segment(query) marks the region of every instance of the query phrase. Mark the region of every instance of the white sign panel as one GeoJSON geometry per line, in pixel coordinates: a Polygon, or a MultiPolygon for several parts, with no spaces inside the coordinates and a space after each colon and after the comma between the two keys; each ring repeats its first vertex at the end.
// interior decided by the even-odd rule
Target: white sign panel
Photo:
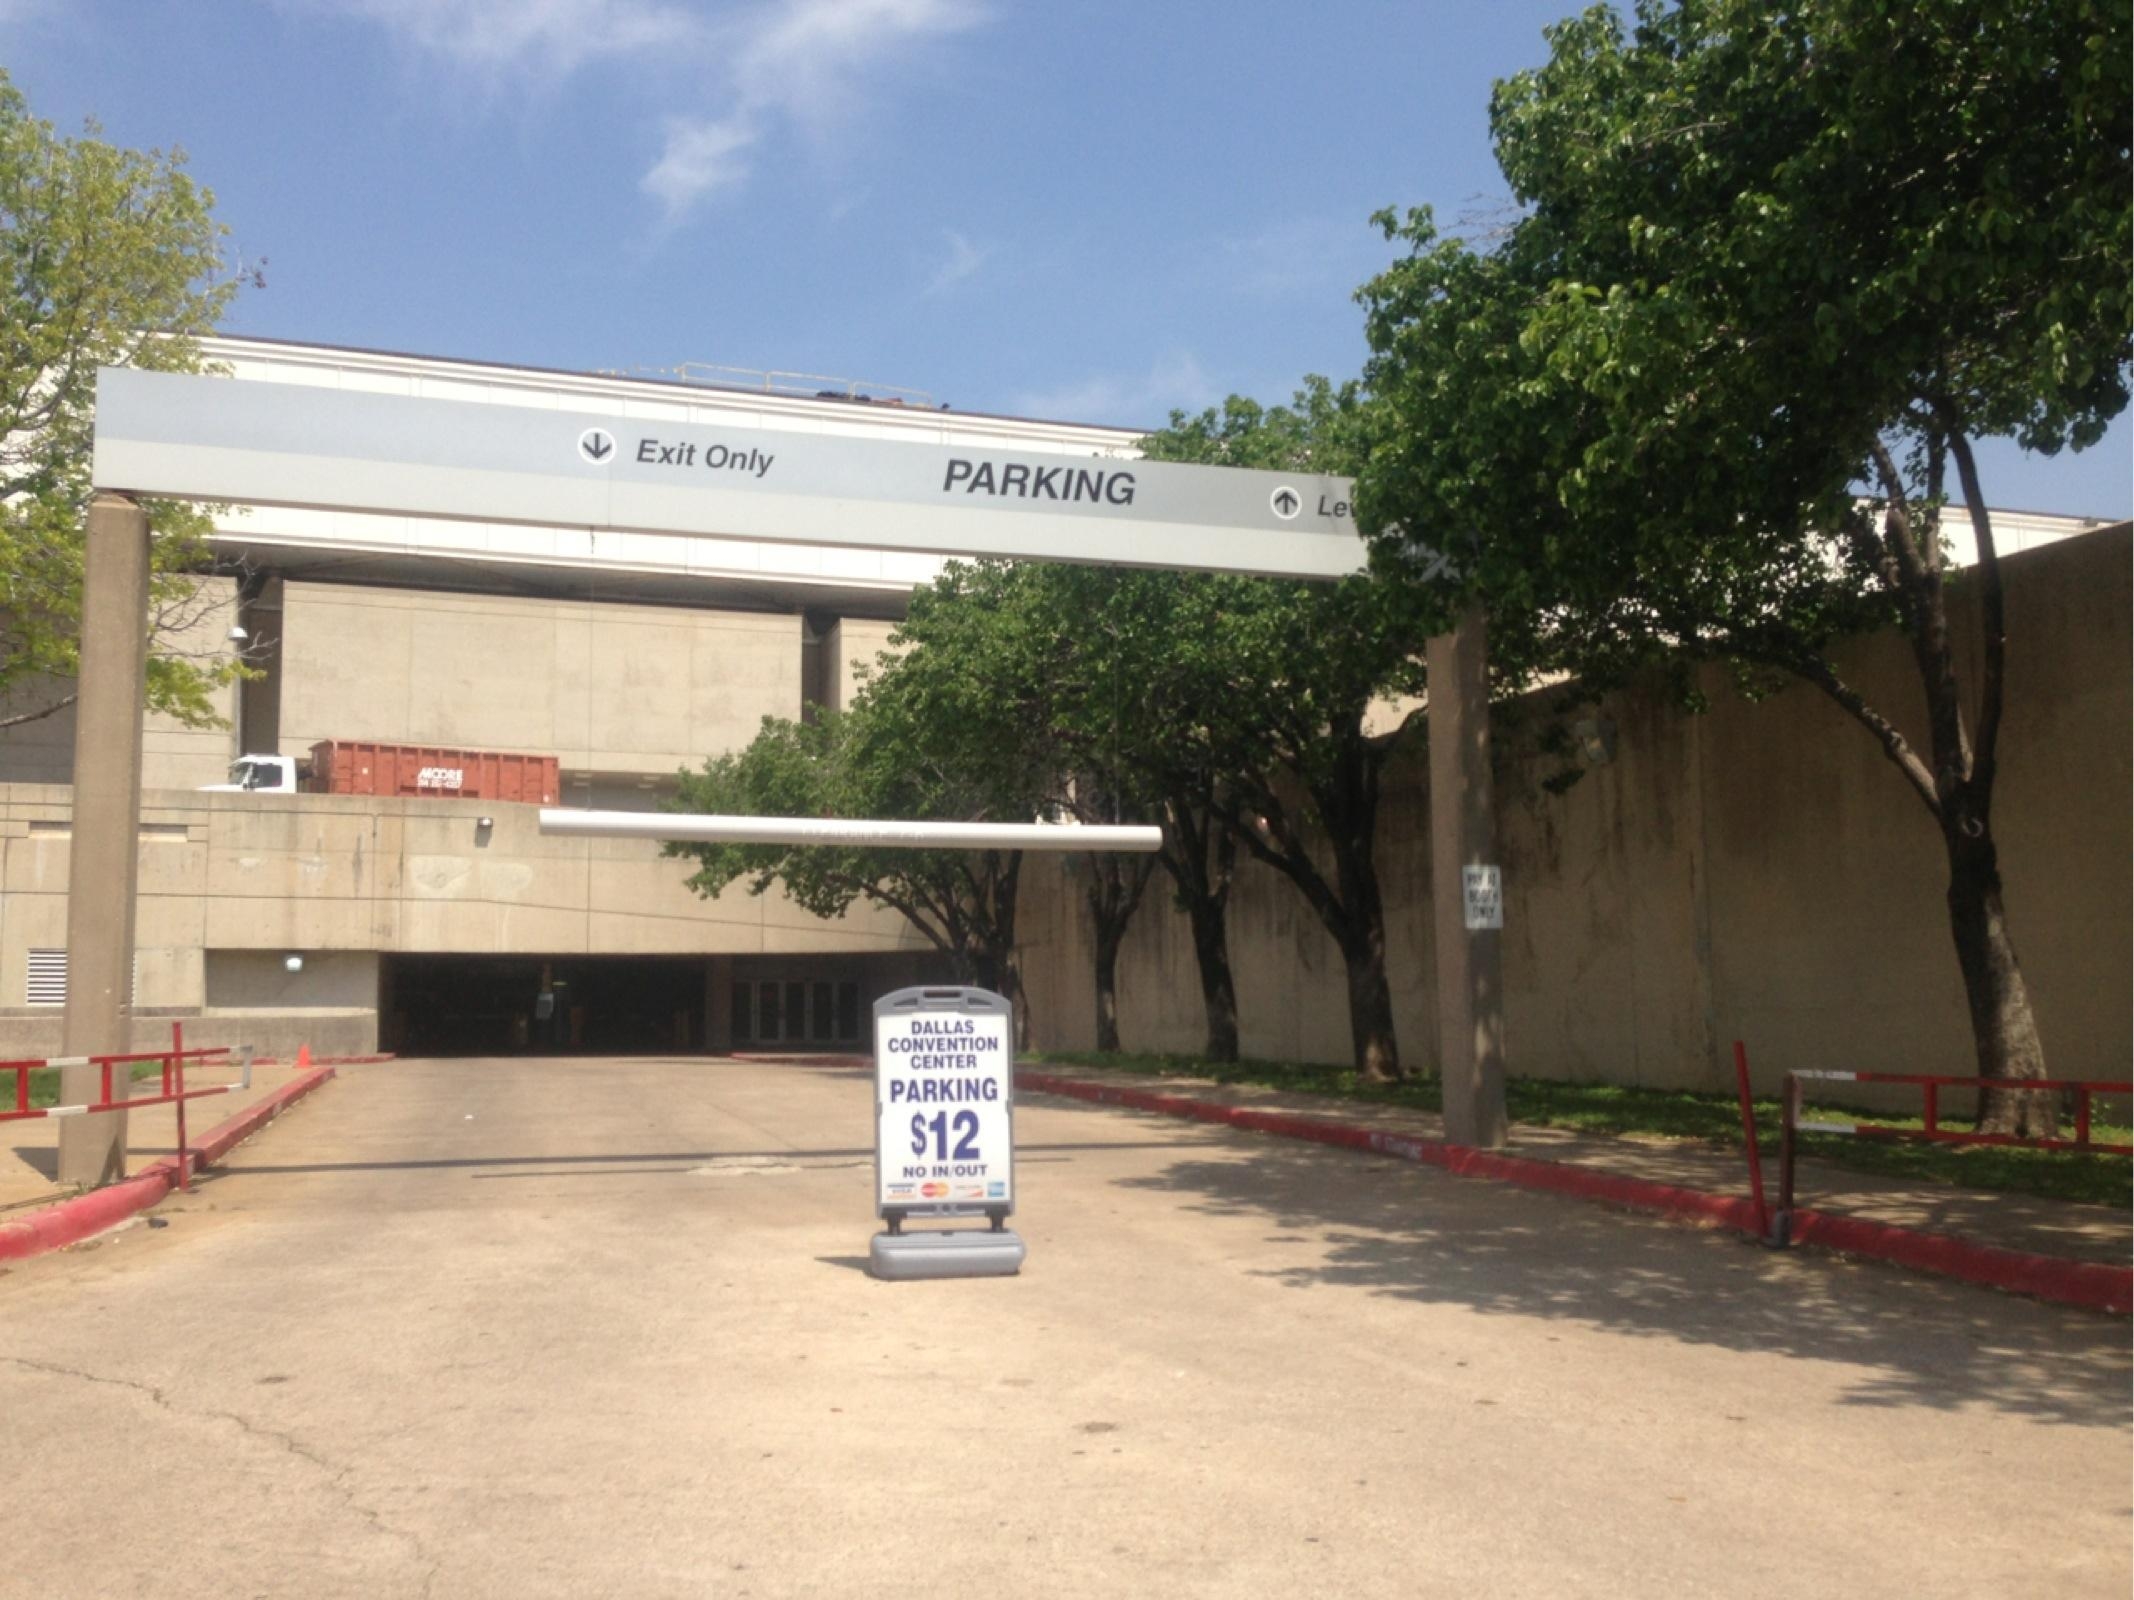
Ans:
{"type": "Polygon", "coordinates": [[[1490,930],[1503,928],[1503,888],[1501,867],[1494,865],[1467,865],[1462,868],[1464,901],[1464,925],[1469,930],[1490,930]]]}
{"type": "Polygon", "coordinates": [[[1012,1093],[1012,1018],[1005,1002],[983,990],[938,991],[944,1004],[897,1005],[911,990],[884,999],[875,1011],[878,1211],[972,1214],[1013,1210],[1012,1093]],[[965,996],[998,1009],[969,1009],[954,998],[965,996]]]}
{"type": "Polygon", "coordinates": [[[183,499],[933,553],[1330,578],[1362,570],[1367,554],[1353,518],[1351,481],[1333,477],[626,416],[104,367],[98,375],[93,481],[98,489],[183,499]]]}

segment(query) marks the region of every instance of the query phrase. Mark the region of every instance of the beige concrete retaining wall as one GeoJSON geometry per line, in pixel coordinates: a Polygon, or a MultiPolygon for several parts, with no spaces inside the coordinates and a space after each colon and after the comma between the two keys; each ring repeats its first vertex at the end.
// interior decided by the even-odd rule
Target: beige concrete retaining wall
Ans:
{"type": "MultiPolygon", "coordinates": [[[[1944,904],[1945,870],[1936,826],[1869,736],[1819,693],[1801,686],[1750,704],[1713,672],[1709,714],[1687,717],[1654,692],[1614,695],[1599,711],[1616,729],[1616,755],[1559,797],[1539,787],[1555,761],[1504,752],[1497,794],[1507,889],[1506,965],[1508,1057],[1518,1073],[1643,1084],[1715,1086],[1726,1082],[1733,1038],[1747,1039],[1760,1082],[1806,1066],[1970,1073],[1976,1065],[1944,904]]],[[[2129,671],[2129,536],[2125,526],[2012,557],[2006,564],[2011,668],[1996,819],[2011,923],[2054,1074],[2126,1080],[2134,1050],[2129,973],[2134,970],[2129,671]]],[[[1338,1062],[1351,1055],[1339,957],[1288,882],[1248,866],[1233,897],[1231,935],[1247,1054],[1338,1062]]],[[[1434,1054],[1426,765],[1412,748],[1391,772],[1378,840],[1403,1059],[1422,1065],[1434,1054]]],[[[1094,1038],[1086,920],[1070,863],[1031,861],[1022,914],[1033,1021],[1040,1046],[1087,1048],[1094,1038]]],[[[1128,1049],[1195,1051],[1204,1036],[1191,942],[1159,879],[1121,958],[1121,1030],[1128,1049]]],[[[1923,703],[1905,641],[1893,634],[1855,642],[1840,653],[1845,673],[1924,746],[1923,703]]],[[[1964,682],[1976,689],[1968,598],[1958,594],[1964,682]]]]}

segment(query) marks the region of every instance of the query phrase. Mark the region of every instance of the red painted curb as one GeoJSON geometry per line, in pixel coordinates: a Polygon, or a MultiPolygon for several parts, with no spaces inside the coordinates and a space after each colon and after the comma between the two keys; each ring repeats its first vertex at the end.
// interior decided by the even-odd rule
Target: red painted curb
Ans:
{"type": "MultiPolygon", "coordinates": [[[[324,1056],[312,1056],[310,1064],[314,1066],[329,1066],[383,1063],[398,1059],[395,1053],[384,1053],[361,1055],[324,1056]]],[[[278,1066],[288,1064],[273,1056],[255,1056],[254,1065],[278,1066]]]]}
{"type": "Polygon", "coordinates": [[[24,1259],[73,1244],[115,1226],[160,1201],[174,1182],[175,1172],[161,1169],[159,1164],[134,1177],[30,1213],[0,1225],[0,1261],[24,1259]]]}
{"type": "MultiPolygon", "coordinates": [[[[286,1084],[269,1096],[222,1122],[195,1141],[190,1147],[198,1163],[216,1162],[230,1150],[270,1122],[289,1106],[335,1076],[334,1064],[321,1064],[308,1073],[286,1084]]],[[[176,1174],[175,1156],[162,1158],[155,1166],[169,1168],[174,1181],[176,1174]]]]}
{"type": "MultiPolygon", "coordinates": [[[[177,1183],[176,1156],[167,1156],[154,1161],[132,1177],[0,1224],[0,1261],[25,1259],[79,1242],[111,1228],[158,1203],[177,1183]]],[[[288,1083],[264,1099],[219,1124],[188,1146],[196,1167],[216,1160],[335,1074],[330,1064],[288,1083]]]]}
{"type": "MultiPolygon", "coordinates": [[[[1025,1068],[1016,1073],[1019,1088],[1295,1138],[1437,1166],[1459,1176],[1486,1178],[1758,1235],[1755,1207],[1746,1196],[1728,1196],[1604,1172],[1280,1112],[1263,1111],[1115,1085],[1098,1084],[1025,1068]]],[[[1791,1240],[2042,1299],[2120,1315],[2134,1309],[2134,1269],[2010,1250],[1952,1236],[1799,1209],[1792,1216],[1791,1240]]]]}

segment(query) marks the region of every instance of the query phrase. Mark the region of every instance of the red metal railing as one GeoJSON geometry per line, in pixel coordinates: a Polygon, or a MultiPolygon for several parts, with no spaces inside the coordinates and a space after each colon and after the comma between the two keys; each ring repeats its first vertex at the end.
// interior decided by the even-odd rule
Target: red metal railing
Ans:
{"type": "MultiPolygon", "coordinates": [[[[1802,1133],[1840,1134],[1891,1142],[1924,1142],[2134,1156],[2134,1145],[2093,1140],[2092,1100],[2099,1095],[2134,1097],[2134,1085],[2094,1081],[1982,1079],[1976,1076],[1935,1075],[1825,1070],[1804,1070],[1785,1074],[1782,1093],[1781,1166],[1778,1227],[1782,1234],[1793,1209],[1798,1135],[1802,1133]],[[2040,1138],[1952,1129],[1941,1126],[1940,1094],[1946,1087],[1975,1093],[1981,1091],[2066,1094],[2074,1098],[2075,1138],[2040,1138]],[[1922,1128],[1907,1128],[1869,1122],[1804,1117],[1803,1080],[1917,1087],[1923,1091],[1922,1128]]],[[[1737,1064],[1746,1059],[1737,1042],[1737,1064]]]]}
{"type": "Polygon", "coordinates": [[[253,1047],[244,1045],[234,1052],[241,1070],[238,1082],[188,1089],[185,1084],[186,1063],[221,1064],[233,1057],[231,1046],[184,1050],[182,1024],[173,1022],[173,1045],[168,1051],[98,1056],[45,1058],[0,1062],[0,1082],[11,1072],[15,1078],[12,1092],[0,1099],[0,1123],[39,1118],[56,1118],[140,1109],[166,1104],[176,1105],[179,1179],[181,1186],[189,1188],[190,1161],[187,1147],[186,1104],[192,1100],[250,1088],[253,1047]],[[31,1072],[91,1065],[98,1069],[99,1098],[95,1101],[33,1108],[29,1105],[31,1072]],[[160,1093],[132,1098],[131,1067],[144,1062],[161,1062],[160,1093]]]}

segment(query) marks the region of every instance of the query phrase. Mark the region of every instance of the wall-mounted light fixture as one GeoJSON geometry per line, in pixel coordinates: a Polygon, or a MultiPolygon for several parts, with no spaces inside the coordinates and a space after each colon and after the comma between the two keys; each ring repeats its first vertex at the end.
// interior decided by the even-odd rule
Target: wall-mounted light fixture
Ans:
{"type": "Polygon", "coordinates": [[[287,972],[294,974],[302,971],[305,964],[304,955],[297,953],[290,953],[284,956],[283,964],[287,972]]]}
{"type": "Polygon", "coordinates": [[[494,825],[492,817],[485,815],[478,818],[476,826],[479,830],[486,831],[492,829],[494,825]]]}

